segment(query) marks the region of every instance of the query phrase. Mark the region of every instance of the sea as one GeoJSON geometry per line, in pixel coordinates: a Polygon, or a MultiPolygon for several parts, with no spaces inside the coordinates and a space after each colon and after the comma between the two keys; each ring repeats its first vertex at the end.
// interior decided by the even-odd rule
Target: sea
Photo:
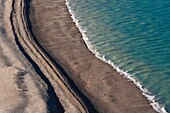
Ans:
{"type": "Polygon", "coordinates": [[[85,41],[88,47],[97,57],[113,66],[120,74],[126,77],[134,83],[143,93],[147,97],[151,104],[153,108],[159,112],[163,113],[170,112],[170,0],[65,0],[74,21],[82,34],[85,41]]]}

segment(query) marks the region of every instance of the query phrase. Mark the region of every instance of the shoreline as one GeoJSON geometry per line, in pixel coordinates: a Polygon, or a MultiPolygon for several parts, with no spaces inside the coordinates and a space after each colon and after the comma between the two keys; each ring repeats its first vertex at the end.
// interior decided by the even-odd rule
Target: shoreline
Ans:
{"type": "Polygon", "coordinates": [[[67,7],[72,19],[76,26],[78,28],[82,35],[82,39],[83,39],[87,47],[96,57],[97,58],[110,65],[117,71],[120,75],[121,76],[125,77],[128,81],[130,81],[137,87],[141,90],[142,95],[144,95],[150,103],[155,111],[162,113],[167,113],[167,112],[164,107],[160,106],[160,104],[155,100],[155,96],[154,95],[150,95],[148,90],[146,88],[145,89],[141,83],[140,85],[140,82],[136,80],[133,76],[125,71],[122,70],[118,67],[110,60],[106,59],[105,56],[101,55],[100,53],[96,51],[94,47],[89,40],[89,38],[85,35],[86,31],[84,31],[79,23],[79,21],[75,16],[74,11],[72,11],[70,6],[69,5],[69,0],[65,0],[66,2],[67,7]]]}
{"type": "MultiPolygon", "coordinates": [[[[33,11],[32,13],[35,20],[32,19],[31,21],[33,25],[33,30],[37,37],[40,44],[52,57],[54,59],[64,68],[69,76],[83,92],[92,102],[95,106],[99,112],[113,112],[130,113],[134,112],[138,113],[142,113],[146,112],[150,113],[154,112],[146,98],[142,95],[140,90],[130,82],[125,79],[118,73],[109,65],[102,61],[98,59],[87,49],[87,45],[84,44],[82,37],[77,28],[69,16],[67,8],[63,3],[65,4],[65,1],[63,0],[59,8],[62,7],[58,12],[59,19],[51,20],[57,23],[55,26],[48,26],[42,21],[46,21],[47,18],[38,18],[38,16],[42,14],[37,14],[33,11]],[[56,32],[54,29],[53,33],[48,33],[52,31],[46,30],[50,28],[56,29],[56,32]],[[59,11],[66,11],[62,13],[59,11]],[[63,45],[65,42],[67,46],[63,45]],[[62,18],[66,16],[68,18],[62,18]],[[73,35],[70,38],[69,35],[73,35]],[[65,21],[68,22],[66,25],[65,21]],[[45,38],[42,37],[49,37],[45,38]],[[75,39],[76,36],[76,41],[75,39]]],[[[43,13],[46,17],[49,14],[43,13]]],[[[38,3],[43,5],[43,1],[38,3]]],[[[34,10],[40,10],[35,8],[34,6],[34,10]]],[[[50,14],[50,9],[46,8],[48,9],[50,14]]],[[[55,12],[51,12],[51,14],[55,12]]]]}

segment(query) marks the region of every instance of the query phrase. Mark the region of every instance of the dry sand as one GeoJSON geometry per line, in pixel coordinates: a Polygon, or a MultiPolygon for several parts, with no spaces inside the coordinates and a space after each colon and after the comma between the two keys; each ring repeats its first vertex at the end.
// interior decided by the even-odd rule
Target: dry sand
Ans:
{"type": "MultiPolygon", "coordinates": [[[[44,49],[52,58],[56,64],[61,66],[66,72],[63,76],[69,76],[65,78],[71,78],[74,82],[85,95],[91,102],[94,106],[97,111],[103,113],[155,113],[151,106],[145,97],[143,96],[141,91],[135,86],[124,78],[118,73],[109,65],[98,59],[88,50],[82,39],[82,37],[72,20],[69,13],[64,0],[32,0],[30,7],[30,13],[29,17],[31,22],[33,32],[38,42],[44,49]]],[[[81,96],[81,94],[75,90],[85,102],[84,96],[81,96]]],[[[93,107],[88,109],[93,113],[93,107]]],[[[89,106],[86,104],[87,108],[89,106]]]]}
{"type": "Polygon", "coordinates": [[[0,93],[0,113],[48,113],[46,112],[55,113],[62,113],[64,112],[69,113],[73,113],[86,112],[86,108],[81,101],[77,95],[72,91],[70,87],[57,69],[48,58],[35,43],[29,32],[25,15],[25,0],[0,0],[0,7],[0,93]]]}
{"type": "Polygon", "coordinates": [[[10,14],[12,10],[12,1],[10,0],[1,0],[0,3],[0,113],[22,113],[27,112],[32,113],[36,111],[38,113],[47,113],[45,98],[47,98],[46,89],[45,83],[43,82],[35,72],[27,60],[23,56],[21,52],[19,51],[17,46],[14,42],[14,37],[11,25],[10,18],[10,14]]]}

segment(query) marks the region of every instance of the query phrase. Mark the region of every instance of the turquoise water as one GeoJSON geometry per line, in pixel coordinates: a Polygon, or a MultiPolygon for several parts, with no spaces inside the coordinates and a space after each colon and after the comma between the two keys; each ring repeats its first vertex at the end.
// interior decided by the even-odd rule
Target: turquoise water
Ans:
{"type": "Polygon", "coordinates": [[[70,5],[71,9],[75,12],[75,17],[79,20],[79,24],[81,25],[82,29],[86,31],[86,35],[89,39],[91,43],[97,51],[107,59],[112,61],[117,66],[121,69],[128,72],[146,88],[148,89],[151,95],[155,95],[155,99],[160,105],[164,106],[167,111],[170,112],[170,1],[166,0],[71,0],[70,5]]]}

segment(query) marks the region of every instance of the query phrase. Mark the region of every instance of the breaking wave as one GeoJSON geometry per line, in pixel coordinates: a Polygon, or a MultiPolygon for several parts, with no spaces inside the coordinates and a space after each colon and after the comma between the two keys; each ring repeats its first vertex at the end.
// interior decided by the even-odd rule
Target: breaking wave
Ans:
{"type": "Polygon", "coordinates": [[[150,95],[148,90],[145,88],[144,88],[142,84],[138,81],[130,74],[128,72],[121,69],[117,66],[110,60],[106,59],[104,55],[102,55],[98,52],[97,51],[91,43],[89,39],[86,34],[86,31],[84,30],[83,29],[79,23],[79,21],[80,20],[76,19],[75,14],[71,7],[70,8],[69,2],[68,0],[64,0],[66,1],[66,4],[68,8],[68,10],[71,15],[71,17],[75,23],[82,35],[83,39],[85,42],[89,50],[99,59],[107,63],[113,67],[116,71],[120,73],[120,75],[124,76],[128,81],[130,81],[141,90],[143,95],[146,97],[147,97],[147,98],[150,103],[151,106],[152,104],[153,109],[160,113],[168,113],[163,106],[162,106],[155,100],[155,96],[154,95],[150,95]]]}

